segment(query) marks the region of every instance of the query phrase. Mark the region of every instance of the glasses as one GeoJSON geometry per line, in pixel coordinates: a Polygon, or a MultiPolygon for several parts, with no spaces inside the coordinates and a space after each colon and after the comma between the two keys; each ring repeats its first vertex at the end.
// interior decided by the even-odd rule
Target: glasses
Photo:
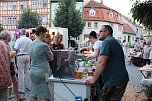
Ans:
{"type": "Polygon", "coordinates": [[[106,32],[106,30],[100,30],[99,33],[104,32],[106,32]]]}

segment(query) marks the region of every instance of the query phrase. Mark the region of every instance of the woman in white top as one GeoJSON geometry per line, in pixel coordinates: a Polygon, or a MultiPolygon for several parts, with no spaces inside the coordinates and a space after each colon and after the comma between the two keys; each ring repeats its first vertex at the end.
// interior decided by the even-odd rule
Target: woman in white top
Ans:
{"type": "Polygon", "coordinates": [[[102,45],[102,41],[98,40],[97,35],[98,34],[94,31],[92,31],[89,35],[89,40],[91,43],[93,50],[93,54],[90,56],[89,57],[93,58],[93,59],[98,57],[100,53],[100,48],[102,45]]]}

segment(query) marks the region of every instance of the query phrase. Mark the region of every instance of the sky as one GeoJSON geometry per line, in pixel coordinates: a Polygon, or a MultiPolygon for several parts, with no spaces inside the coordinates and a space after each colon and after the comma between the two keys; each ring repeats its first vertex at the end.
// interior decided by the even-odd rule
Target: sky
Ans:
{"type": "MultiPolygon", "coordinates": [[[[130,0],[103,0],[103,4],[113,9],[126,16],[130,17],[132,15],[128,14],[130,13],[130,10],[134,2],[130,0]]],[[[102,0],[96,0],[95,1],[99,2],[102,0]]]]}

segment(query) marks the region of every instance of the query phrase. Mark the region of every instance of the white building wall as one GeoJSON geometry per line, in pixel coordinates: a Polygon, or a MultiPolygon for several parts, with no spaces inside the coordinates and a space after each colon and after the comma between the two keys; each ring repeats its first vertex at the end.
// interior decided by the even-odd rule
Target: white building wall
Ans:
{"type": "Polygon", "coordinates": [[[128,38],[130,35],[130,42],[134,42],[135,38],[136,40],[136,35],[133,35],[124,33],[123,35],[122,33],[122,40],[126,40],[128,42],[129,39],[128,38]]]}
{"type": "Polygon", "coordinates": [[[83,33],[81,37],[82,37],[83,40],[84,38],[84,34],[89,34],[91,31],[95,31],[96,33],[100,33],[99,32],[101,28],[101,26],[106,25],[112,25],[113,31],[113,36],[117,39],[121,38],[122,37],[122,25],[115,23],[104,22],[98,21],[86,21],[86,26],[84,28],[83,33]],[[98,27],[96,30],[94,27],[94,23],[97,22],[98,22],[98,27]],[[87,23],[90,22],[91,22],[91,26],[92,27],[88,28],[87,23]],[[119,28],[118,27],[121,27],[119,31],[119,28]]]}
{"type": "Polygon", "coordinates": [[[140,26],[136,24],[131,22],[132,21],[128,21],[130,20],[128,19],[123,16],[122,15],[122,20],[123,22],[128,24],[134,31],[136,33],[136,37],[141,38],[142,36],[143,31],[143,27],[140,26]]]}

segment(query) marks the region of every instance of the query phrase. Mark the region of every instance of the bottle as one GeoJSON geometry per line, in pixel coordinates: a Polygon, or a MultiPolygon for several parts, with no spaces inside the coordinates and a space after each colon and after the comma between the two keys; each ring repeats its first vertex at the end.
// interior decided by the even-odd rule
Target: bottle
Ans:
{"type": "Polygon", "coordinates": [[[83,79],[86,79],[88,74],[88,68],[86,66],[83,70],[82,76],[83,74],[83,79]]]}

